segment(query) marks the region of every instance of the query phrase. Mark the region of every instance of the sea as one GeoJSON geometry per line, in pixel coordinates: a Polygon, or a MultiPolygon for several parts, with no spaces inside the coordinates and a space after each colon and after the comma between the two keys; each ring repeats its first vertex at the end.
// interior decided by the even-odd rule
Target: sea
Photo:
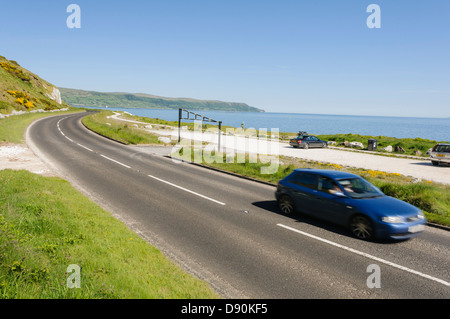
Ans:
{"type": "MultiPolygon", "coordinates": [[[[339,134],[356,134],[376,137],[381,136],[400,138],[421,138],[439,142],[450,141],[450,118],[432,118],[373,116],[316,114],[293,113],[259,112],[200,111],[190,110],[189,111],[211,119],[215,121],[221,121],[223,126],[240,127],[258,129],[265,129],[269,131],[276,129],[280,132],[294,133],[305,131],[312,135],[339,134]]],[[[134,115],[160,119],[170,121],[178,121],[179,111],[170,109],[119,108],[110,107],[106,110],[127,112],[134,115]]]]}

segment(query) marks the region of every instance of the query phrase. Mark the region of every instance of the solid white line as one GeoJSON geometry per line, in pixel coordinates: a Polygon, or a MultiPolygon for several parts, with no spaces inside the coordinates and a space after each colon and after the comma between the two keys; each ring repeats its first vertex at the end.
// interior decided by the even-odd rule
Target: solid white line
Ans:
{"type": "Polygon", "coordinates": [[[102,157],[118,164],[123,166],[127,168],[131,168],[131,167],[120,162],[110,158],[101,154],[99,155],[102,156],[102,157]]]}
{"type": "Polygon", "coordinates": [[[195,192],[180,186],[167,181],[161,179],[151,175],[148,175],[148,177],[150,177],[161,182],[165,183],[169,185],[177,188],[182,190],[200,197],[211,201],[221,205],[227,205],[224,203],[206,196],[195,192]]]}
{"type": "Polygon", "coordinates": [[[93,152],[93,150],[85,146],[78,143],[76,143],[77,145],[89,151],[93,152]]]}
{"type": "Polygon", "coordinates": [[[425,278],[431,280],[435,281],[446,286],[450,286],[450,283],[443,280],[414,270],[388,261],[360,251],[351,248],[319,237],[299,230],[282,224],[278,224],[276,225],[292,231],[298,233],[334,246],[348,251],[368,258],[388,265],[397,268],[414,274],[425,278]]]}

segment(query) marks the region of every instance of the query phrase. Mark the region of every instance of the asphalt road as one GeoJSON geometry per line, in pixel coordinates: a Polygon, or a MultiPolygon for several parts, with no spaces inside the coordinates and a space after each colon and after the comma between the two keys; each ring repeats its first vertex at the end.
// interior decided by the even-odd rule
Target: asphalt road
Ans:
{"type": "Polygon", "coordinates": [[[189,272],[209,282],[219,293],[228,298],[275,298],[279,299],[324,298],[450,298],[450,232],[429,226],[420,237],[400,242],[366,242],[353,238],[346,230],[303,216],[289,217],[279,213],[274,198],[274,187],[169,159],[156,153],[152,154],[139,148],[122,145],[99,136],[85,129],[80,122],[85,113],[44,118],[34,123],[27,132],[27,140],[33,151],[74,185],[108,210],[189,272]]]}

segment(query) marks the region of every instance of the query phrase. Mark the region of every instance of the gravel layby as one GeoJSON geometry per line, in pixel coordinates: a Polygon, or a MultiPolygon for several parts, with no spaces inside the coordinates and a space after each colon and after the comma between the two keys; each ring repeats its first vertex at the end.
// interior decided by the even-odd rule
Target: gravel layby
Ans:
{"type": "Polygon", "coordinates": [[[45,176],[55,176],[57,175],[26,146],[28,145],[18,144],[0,144],[0,169],[27,170],[33,173],[39,174],[45,176]]]}

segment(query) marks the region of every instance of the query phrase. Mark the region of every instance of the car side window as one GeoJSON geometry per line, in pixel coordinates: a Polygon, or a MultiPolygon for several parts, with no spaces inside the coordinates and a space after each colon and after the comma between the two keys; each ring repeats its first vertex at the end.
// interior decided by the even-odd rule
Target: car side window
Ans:
{"type": "Polygon", "coordinates": [[[321,176],[320,178],[319,176],[318,186],[318,190],[323,192],[331,194],[335,194],[337,192],[342,192],[342,191],[335,181],[331,179],[330,178],[321,176]]]}
{"type": "Polygon", "coordinates": [[[294,175],[290,181],[292,183],[309,188],[314,189],[316,189],[317,183],[317,176],[313,174],[307,173],[298,173],[294,175]]]}
{"type": "Polygon", "coordinates": [[[314,141],[318,141],[319,139],[316,137],[312,137],[310,138],[314,141]]]}

